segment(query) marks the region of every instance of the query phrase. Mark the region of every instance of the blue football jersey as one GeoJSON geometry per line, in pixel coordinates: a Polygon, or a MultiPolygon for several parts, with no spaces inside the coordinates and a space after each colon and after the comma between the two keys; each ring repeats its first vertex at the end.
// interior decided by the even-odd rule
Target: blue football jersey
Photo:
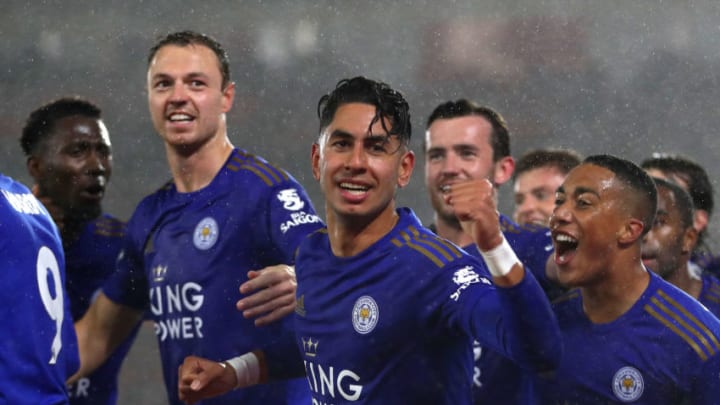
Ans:
{"type": "Polygon", "coordinates": [[[708,272],[702,273],[702,281],[703,285],[698,300],[713,313],[716,317],[720,318],[720,280],[708,272]]]}
{"type": "MultiPolygon", "coordinates": [[[[78,238],[65,248],[68,298],[70,302],[73,321],[79,320],[86,312],[103,283],[114,273],[116,261],[122,245],[122,239],[125,233],[125,223],[107,214],[104,214],[95,220],[88,222],[78,238]]],[[[115,404],[117,400],[117,385],[121,365],[130,348],[139,327],[133,332],[103,364],[90,375],[79,380],[69,388],[71,405],[86,405],[115,404]]]]}
{"type": "Polygon", "coordinates": [[[483,263],[422,226],[410,209],[398,209],[399,221],[392,231],[354,257],[337,257],[332,254],[326,228],[313,233],[300,246],[297,257],[298,301],[296,312],[296,339],[315,404],[371,403],[414,404],[471,404],[472,337],[530,367],[551,367],[559,350],[559,335],[548,303],[541,289],[530,273],[516,287],[496,289],[483,263]],[[544,354],[531,353],[533,345],[544,354]]]}
{"type": "Polygon", "coordinates": [[[0,295],[0,318],[4,324],[0,331],[0,404],[68,404],[68,395],[65,382],[79,367],[76,336],[70,311],[70,304],[65,289],[65,261],[59,234],[48,212],[26,187],[0,174],[0,278],[3,291],[0,295]]]}
{"type": "MultiPolygon", "coordinates": [[[[522,371],[516,364],[500,353],[487,348],[483,348],[478,342],[474,342],[473,353],[475,363],[472,380],[473,386],[473,396],[476,404],[525,404],[532,403],[530,399],[524,397],[526,392],[522,387],[522,371]]],[[[526,269],[532,272],[550,299],[560,296],[563,290],[548,279],[545,272],[545,266],[548,258],[554,251],[549,229],[538,225],[520,225],[514,222],[506,216],[501,214],[500,219],[501,230],[504,236],[526,269]]],[[[469,252],[482,260],[479,250],[474,244],[464,248],[469,252]]]]}
{"type": "Polygon", "coordinates": [[[671,404],[717,404],[720,399],[720,385],[717,380],[720,373],[720,321],[694,299],[650,271],[650,283],[640,299],[624,314],[612,322],[601,324],[593,324],[583,312],[581,294],[577,289],[556,302],[554,306],[562,333],[564,351],[561,364],[553,375],[534,377],[534,382],[543,404],[580,404],[584,405],[616,403],[650,404],[654,405],[671,404]]]}
{"type": "MultiPolygon", "coordinates": [[[[265,160],[240,150],[234,150],[226,163],[207,187],[192,193],[178,193],[172,182],[142,201],[128,223],[127,234],[116,274],[104,287],[105,294],[114,301],[140,309],[149,309],[155,324],[168,396],[171,404],[180,404],[177,393],[178,367],[189,354],[220,361],[268,345],[292,332],[292,317],[266,327],[255,327],[252,319],[245,319],[234,305],[241,297],[238,288],[247,279],[247,272],[278,264],[294,262],[294,254],[301,239],[322,225],[302,187],[287,173],[268,164],[265,160]]],[[[233,391],[217,398],[203,401],[204,404],[278,404],[290,402],[296,398],[306,404],[309,400],[307,384],[302,378],[291,381],[233,391]]]]}

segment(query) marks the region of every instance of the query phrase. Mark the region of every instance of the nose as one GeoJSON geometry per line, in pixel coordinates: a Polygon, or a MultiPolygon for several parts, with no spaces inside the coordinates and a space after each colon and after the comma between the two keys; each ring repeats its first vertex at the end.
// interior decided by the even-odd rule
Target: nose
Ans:
{"type": "Polygon", "coordinates": [[[536,208],[536,204],[531,197],[527,196],[526,196],[521,203],[516,206],[516,209],[519,214],[526,214],[532,211],[536,208]]]}
{"type": "Polygon", "coordinates": [[[460,169],[459,158],[453,153],[448,153],[443,161],[441,170],[443,175],[455,175],[459,173],[460,169]]]}
{"type": "Polygon", "coordinates": [[[88,157],[86,161],[86,169],[88,173],[94,176],[103,176],[107,175],[110,167],[109,160],[109,156],[103,152],[95,150],[89,151],[88,157]]]}
{"type": "Polygon", "coordinates": [[[362,145],[356,145],[348,155],[345,164],[346,169],[350,170],[354,170],[365,169],[367,162],[367,158],[366,153],[362,145]]]}
{"type": "Polygon", "coordinates": [[[564,203],[560,204],[557,204],[553,210],[552,214],[549,220],[549,228],[553,229],[561,224],[569,222],[570,216],[570,210],[566,207],[564,203]]]}
{"type": "Polygon", "coordinates": [[[173,86],[172,91],[170,95],[170,102],[176,104],[180,104],[184,103],[187,99],[187,92],[185,87],[183,83],[175,83],[173,86]]]}

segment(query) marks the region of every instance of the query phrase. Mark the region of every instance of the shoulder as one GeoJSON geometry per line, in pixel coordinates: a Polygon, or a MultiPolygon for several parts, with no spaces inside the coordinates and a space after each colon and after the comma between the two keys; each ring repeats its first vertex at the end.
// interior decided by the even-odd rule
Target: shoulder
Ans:
{"type": "Polygon", "coordinates": [[[247,174],[251,178],[256,180],[264,184],[268,187],[274,187],[294,180],[286,171],[272,164],[263,158],[243,150],[237,149],[228,160],[225,167],[229,171],[234,173],[247,174]]]}
{"type": "Polygon", "coordinates": [[[643,311],[658,323],[660,329],[682,341],[685,346],[689,348],[703,361],[718,354],[720,350],[720,321],[714,316],[701,304],[677,288],[658,278],[655,283],[651,283],[649,294],[643,306],[643,311]]]}
{"type": "Polygon", "coordinates": [[[412,224],[393,232],[389,241],[390,248],[395,249],[398,253],[432,263],[434,268],[442,268],[461,259],[467,259],[471,258],[467,253],[451,242],[438,236],[426,228],[418,224],[412,224]]]}
{"type": "Polygon", "coordinates": [[[501,231],[504,233],[515,234],[534,235],[541,236],[545,235],[549,236],[549,229],[545,226],[534,224],[519,224],[515,222],[504,214],[500,214],[499,219],[501,231]]]}
{"type": "Polygon", "coordinates": [[[115,237],[120,237],[124,235],[126,227],[126,223],[123,221],[108,214],[103,214],[93,221],[94,233],[102,236],[115,237]]]}

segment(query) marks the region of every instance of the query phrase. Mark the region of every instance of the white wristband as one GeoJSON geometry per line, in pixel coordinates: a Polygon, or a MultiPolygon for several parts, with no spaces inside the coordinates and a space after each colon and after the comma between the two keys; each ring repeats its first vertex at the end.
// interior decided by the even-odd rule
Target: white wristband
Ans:
{"type": "Polygon", "coordinates": [[[235,372],[237,380],[237,384],[234,388],[236,389],[251,386],[259,383],[260,375],[260,370],[258,358],[254,353],[250,352],[237,357],[227,360],[224,362],[232,367],[235,372]]]}
{"type": "Polygon", "coordinates": [[[514,265],[520,263],[520,262],[514,251],[504,237],[502,243],[496,247],[486,252],[480,251],[481,254],[492,276],[497,277],[506,276],[512,269],[514,265]]]}

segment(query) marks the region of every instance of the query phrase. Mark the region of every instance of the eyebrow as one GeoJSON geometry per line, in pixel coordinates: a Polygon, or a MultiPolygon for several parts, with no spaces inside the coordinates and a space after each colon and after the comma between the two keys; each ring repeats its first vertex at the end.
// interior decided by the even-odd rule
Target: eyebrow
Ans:
{"type": "MultiPolygon", "coordinates": [[[[205,78],[209,77],[206,73],[200,72],[189,72],[191,73],[184,74],[180,77],[187,78],[205,78]]],[[[169,78],[173,77],[172,75],[164,72],[158,72],[153,75],[151,79],[154,80],[160,78],[169,78]]]]}
{"type": "MultiPolygon", "coordinates": [[[[600,197],[599,193],[594,190],[594,189],[588,187],[578,186],[574,191],[573,195],[577,196],[580,195],[588,193],[597,196],[598,198],[600,197]]],[[[564,187],[561,185],[556,191],[556,193],[561,193],[565,194],[566,193],[564,187]]]]}
{"type": "MultiPolygon", "coordinates": [[[[370,141],[390,141],[390,136],[386,134],[370,134],[363,140],[370,141]]],[[[354,138],[356,136],[344,130],[340,129],[335,130],[329,134],[329,137],[350,138],[354,138]]]]}

